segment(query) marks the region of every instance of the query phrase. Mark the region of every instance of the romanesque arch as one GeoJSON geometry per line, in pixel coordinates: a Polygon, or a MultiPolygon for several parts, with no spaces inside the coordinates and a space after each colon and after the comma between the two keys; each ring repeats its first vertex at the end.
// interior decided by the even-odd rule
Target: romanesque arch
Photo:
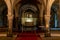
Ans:
{"type": "Polygon", "coordinates": [[[53,28],[57,28],[58,27],[59,29],[59,23],[60,25],[59,19],[60,19],[59,15],[60,15],[58,12],[59,8],[59,0],[55,0],[52,5],[51,8],[51,25],[52,23],[51,27],[53,28]]]}
{"type": "Polygon", "coordinates": [[[3,27],[7,27],[8,26],[7,21],[7,10],[8,12],[7,6],[4,0],[0,0],[0,26],[3,27]]]}
{"type": "MultiPolygon", "coordinates": [[[[43,10],[44,10],[44,6],[47,4],[44,4],[44,1],[41,0],[32,0],[32,2],[30,3],[34,4],[33,1],[36,1],[35,3],[37,2],[37,6],[38,6],[39,12],[41,13],[39,14],[40,16],[39,16],[41,20],[38,20],[41,21],[40,23],[42,23],[43,22],[43,10]]],[[[21,7],[21,2],[23,4],[25,2],[24,0],[17,0],[17,1],[14,1],[15,20],[17,20],[18,17],[18,12],[20,8],[19,7],[21,7]]],[[[28,2],[26,2],[27,4],[28,2]]],[[[26,1],[27,1],[27,0],[26,1]]],[[[41,25],[42,25],[42,24],[41,25]]]]}

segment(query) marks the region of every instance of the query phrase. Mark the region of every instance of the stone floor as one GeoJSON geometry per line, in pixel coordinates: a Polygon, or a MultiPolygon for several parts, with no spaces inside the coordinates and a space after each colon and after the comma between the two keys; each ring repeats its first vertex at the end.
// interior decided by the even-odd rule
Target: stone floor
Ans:
{"type": "MultiPolygon", "coordinates": [[[[43,40],[60,40],[60,37],[56,36],[58,37],[42,37],[43,40]]],[[[0,40],[15,40],[15,37],[2,37],[4,36],[0,37],[0,40]]],[[[39,38],[37,39],[39,40],[39,38]]]]}
{"type": "Polygon", "coordinates": [[[44,40],[60,40],[60,37],[56,36],[58,37],[54,36],[56,37],[49,37],[41,38],[44,40]]]}
{"type": "MultiPolygon", "coordinates": [[[[60,36],[54,36],[54,35],[59,34],[60,35],[60,31],[52,31],[51,34],[52,32],[52,37],[43,37],[42,35],[42,40],[60,40],[60,36]],[[55,34],[55,33],[56,33],[57,34],[55,34]]],[[[13,37],[6,37],[6,35],[2,36],[2,33],[0,36],[0,40],[15,40],[16,36],[15,34],[13,37]]],[[[39,36],[38,39],[39,40],[39,36]]]]}

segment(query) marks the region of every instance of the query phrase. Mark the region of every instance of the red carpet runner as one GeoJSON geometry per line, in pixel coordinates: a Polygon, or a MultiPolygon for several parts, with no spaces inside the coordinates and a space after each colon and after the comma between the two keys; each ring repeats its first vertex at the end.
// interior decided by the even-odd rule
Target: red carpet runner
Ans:
{"type": "Polygon", "coordinates": [[[19,33],[16,38],[16,40],[38,40],[38,38],[40,38],[39,40],[41,40],[41,38],[42,37],[37,37],[39,36],[35,34],[37,33],[19,33]]]}

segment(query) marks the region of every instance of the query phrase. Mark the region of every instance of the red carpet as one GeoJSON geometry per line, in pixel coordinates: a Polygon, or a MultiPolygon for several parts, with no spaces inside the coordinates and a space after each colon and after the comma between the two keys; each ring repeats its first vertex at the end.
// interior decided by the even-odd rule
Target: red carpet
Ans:
{"type": "MultiPolygon", "coordinates": [[[[19,33],[16,38],[16,40],[38,40],[38,34],[37,36],[36,33],[19,33]]],[[[41,37],[39,37],[40,39],[39,40],[41,40],[41,37]]]]}

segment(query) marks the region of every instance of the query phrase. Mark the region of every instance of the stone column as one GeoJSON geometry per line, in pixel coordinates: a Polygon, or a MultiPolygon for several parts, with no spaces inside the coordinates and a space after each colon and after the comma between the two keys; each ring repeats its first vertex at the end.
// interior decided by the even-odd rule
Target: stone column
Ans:
{"type": "Polygon", "coordinates": [[[12,28],[13,22],[12,24],[13,20],[13,15],[11,15],[7,14],[8,19],[8,23],[9,27],[8,28],[8,32],[7,36],[12,36],[12,28]]]}
{"type": "Polygon", "coordinates": [[[55,0],[47,0],[46,8],[45,13],[45,25],[46,29],[45,36],[48,37],[46,36],[51,36],[50,31],[49,27],[50,29],[50,13],[51,7],[54,1],[55,0]]]}
{"type": "Polygon", "coordinates": [[[43,22],[43,16],[44,6],[46,5],[45,1],[47,0],[37,0],[41,3],[39,4],[37,4],[39,9],[39,13],[40,11],[39,15],[39,19],[40,25],[38,25],[42,27],[43,25],[44,27],[43,22]]]}
{"type": "Polygon", "coordinates": [[[8,20],[8,26],[9,24],[8,28],[8,31],[7,36],[12,36],[12,25],[13,17],[13,13],[12,9],[11,0],[5,0],[6,3],[8,8],[8,12],[7,16],[8,20]]]}
{"type": "Polygon", "coordinates": [[[43,26],[43,8],[44,10],[43,4],[38,4],[39,12],[40,12],[39,15],[39,19],[40,25],[38,26],[43,26]]]}
{"type": "Polygon", "coordinates": [[[46,28],[45,37],[51,36],[50,33],[50,28],[49,30],[50,26],[49,28],[50,22],[49,24],[50,19],[50,15],[45,15],[45,26],[46,28]]]}
{"type": "Polygon", "coordinates": [[[17,18],[19,18],[19,10],[21,5],[20,1],[22,0],[17,0],[17,2],[15,1],[17,3],[14,4],[15,16],[15,20],[16,24],[15,22],[16,26],[15,24],[16,30],[16,31],[20,32],[19,21],[21,21],[17,18]]]}
{"type": "Polygon", "coordinates": [[[44,8],[42,3],[40,10],[40,18],[41,26],[43,26],[43,14],[44,8]]]}

